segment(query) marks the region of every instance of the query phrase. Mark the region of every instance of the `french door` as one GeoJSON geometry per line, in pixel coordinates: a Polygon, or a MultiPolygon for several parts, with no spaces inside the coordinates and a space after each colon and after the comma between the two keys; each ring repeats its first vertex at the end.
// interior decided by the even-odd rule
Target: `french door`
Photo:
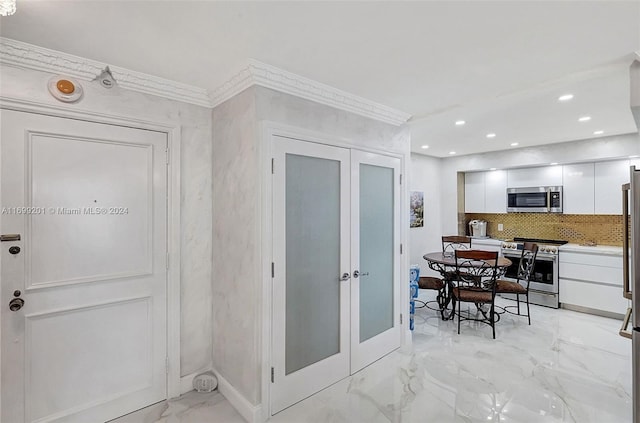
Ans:
{"type": "Polygon", "coordinates": [[[166,398],[166,223],[167,171],[165,153],[168,138],[163,133],[13,111],[2,110],[0,183],[1,277],[0,295],[1,347],[1,422],[99,422],[109,420],[166,398]]]}
{"type": "Polygon", "coordinates": [[[273,147],[273,226],[272,373],[271,410],[274,414],[366,366],[400,345],[399,271],[400,195],[399,182],[400,160],[393,157],[274,136],[273,147]]]}

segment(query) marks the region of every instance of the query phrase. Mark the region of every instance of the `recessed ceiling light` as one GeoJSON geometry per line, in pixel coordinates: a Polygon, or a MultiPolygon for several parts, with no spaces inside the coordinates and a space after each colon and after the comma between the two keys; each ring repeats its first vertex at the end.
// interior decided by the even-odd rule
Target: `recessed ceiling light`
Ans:
{"type": "Polygon", "coordinates": [[[466,122],[463,120],[457,120],[455,123],[456,126],[460,126],[465,125],[466,122]]]}
{"type": "Polygon", "coordinates": [[[579,122],[585,122],[591,120],[591,117],[589,116],[583,116],[578,119],[579,122]]]}
{"type": "Polygon", "coordinates": [[[558,162],[553,162],[551,163],[549,164],[551,165],[558,165],[558,162]]]}
{"type": "Polygon", "coordinates": [[[574,98],[573,94],[566,94],[559,97],[558,100],[564,102],[564,101],[568,101],[574,98]]]}
{"type": "Polygon", "coordinates": [[[457,153],[455,151],[451,151],[450,150],[449,155],[454,155],[457,153]]]}
{"type": "Polygon", "coordinates": [[[598,131],[594,131],[593,134],[596,135],[600,135],[604,133],[604,131],[602,130],[596,130],[598,131]]]}
{"type": "Polygon", "coordinates": [[[518,142],[514,142],[509,145],[514,146],[516,146],[520,144],[518,142]]]}
{"type": "Polygon", "coordinates": [[[493,167],[488,170],[494,171],[498,169],[494,167],[493,167]]]}
{"type": "Polygon", "coordinates": [[[422,145],[421,148],[423,149],[427,149],[430,147],[427,145],[422,145]]]}
{"type": "Polygon", "coordinates": [[[492,138],[496,137],[496,134],[494,133],[489,133],[485,136],[488,138],[492,138]]]}

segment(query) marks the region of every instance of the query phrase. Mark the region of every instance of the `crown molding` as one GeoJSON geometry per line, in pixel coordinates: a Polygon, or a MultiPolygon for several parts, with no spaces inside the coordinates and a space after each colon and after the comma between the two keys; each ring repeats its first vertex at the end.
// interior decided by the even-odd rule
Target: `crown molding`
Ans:
{"type": "Polygon", "coordinates": [[[218,105],[253,85],[265,87],[397,126],[405,124],[412,115],[284,70],[249,58],[247,65],[220,87],[210,92],[202,88],[127,69],[14,40],[0,37],[0,63],[18,67],[66,75],[87,81],[94,81],[108,65],[119,87],[147,94],[211,108],[218,105]]]}
{"type": "Polygon", "coordinates": [[[258,61],[250,59],[244,68],[223,85],[211,93],[211,97],[213,108],[251,86],[256,85],[272,89],[363,116],[398,126],[404,124],[412,116],[409,114],[324,84],[258,61]]]}
{"type": "MultiPolygon", "coordinates": [[[[72,76],[85,81],[92,81],[106,68],[107,64],[18,41],[6,38],[0,36],[0,62],[7,65],[72,76]]],[[[184,84],[147,74],[109,65],[112,74],[120,87],[143,93],[206,107],[213,107],[206,89],[184,84]]]]}

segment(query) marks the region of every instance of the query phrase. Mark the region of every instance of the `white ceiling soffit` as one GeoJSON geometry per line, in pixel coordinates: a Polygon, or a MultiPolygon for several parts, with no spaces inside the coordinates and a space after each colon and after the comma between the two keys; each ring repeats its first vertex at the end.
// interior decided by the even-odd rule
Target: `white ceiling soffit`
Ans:
{"type": "MultiPolygon", "coordinates": [[[[109,65],[112,75],[121,87],[132,90],[206,107],[215,107],[252,85],[257,85],[269,88],[397,126],[405,123],[411,115],[321,83],[249,58],[247,65],[231,79],[210,93],[205,89],[118,67],[109,65]]],[[[107,64],[14,40],[0,37],[0,62],[9,65],[67,75],[88,81],[94,80],[107,66],[107,64]]]]}
{"type": "Polygon", "coordinates": [[[453,151],[455,156],[527,147],[632,133],[638,132],[630,106],[629,66],[633,59],[630,55],[616,61],[583,72],[579,72],[534,86],[529,89],[472,103],[420,118],[414,117],[409,121],[412,135],[412,151],[436,157],[450,157],[453,151]],[[559,96],[568,93],[575,95],[571,101],[563,102],[558,101],[559,96]],[[581,116],[590,116],[591,120],[584,122],[577,121],[581,116]],[[457,120],[465,120],[465,125],[455,126],[457,120]],[[489,133],[494,133],[496,137],[488,138],[489,133]],[[429,145],[428,149],[422,149],[423,145],[429,145]]]}

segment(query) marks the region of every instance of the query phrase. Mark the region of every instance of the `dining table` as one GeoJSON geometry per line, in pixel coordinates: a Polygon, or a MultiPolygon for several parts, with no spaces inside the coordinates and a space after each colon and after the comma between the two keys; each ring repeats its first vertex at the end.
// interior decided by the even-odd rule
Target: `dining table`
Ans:
{"type": "MultiPolygon", "coordinates": [[[[456,259],[453,252],[446,252],[438,251],[425,254],[422,257],[427,261],[429,268],[439,273],[445,283],[444,294],[439,302],[441,314],[443,320],[448,320],[454,318],[454,308],[452,305],[452,291],[455,286],[456,266],[456,259]]],[[[498,273],[497,278],[501,277],[512,263],[510,259],[500,256],[499,255],[497,265],[498,273]]],[[[474,267],[476,266],[472,261],[467,261],[460,266],[463,267],[474,267]]],[[[476,264],[479,268],[480,263],[476,264]]]]}

